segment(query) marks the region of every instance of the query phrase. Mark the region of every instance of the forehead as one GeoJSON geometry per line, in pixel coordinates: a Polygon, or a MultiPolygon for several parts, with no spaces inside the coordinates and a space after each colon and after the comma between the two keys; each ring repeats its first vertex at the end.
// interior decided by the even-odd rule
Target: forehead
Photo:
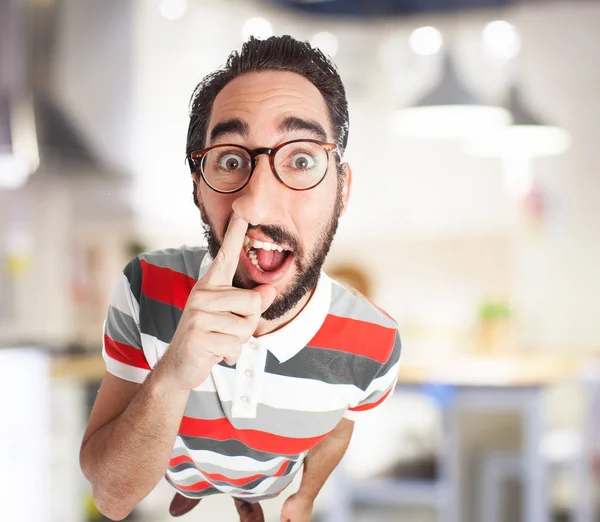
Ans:
{"type": "Polygon", "coordinates": [[[246,122],[252,132],[256,126],[263,126],[272,130],[286,117],[294,116],[319,122],[327,132],[328,136],[332,137],[332,131],[324,99],[320,92],[309,80],[298,74],[286,71],[260,71],[240,75],[227,84],[220,92],[214,100],[209,129],[220,121],[237,118],[246,122]]]}

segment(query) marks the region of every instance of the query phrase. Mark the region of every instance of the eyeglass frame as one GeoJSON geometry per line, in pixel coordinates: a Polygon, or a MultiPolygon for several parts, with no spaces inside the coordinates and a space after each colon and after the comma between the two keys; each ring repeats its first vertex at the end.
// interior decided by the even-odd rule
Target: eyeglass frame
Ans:
{"type": "Polygon", "coordinates": [[[335,144],[318,140],[306,138],[307,139],[296,139],[282,143],[273,148],[265,147],[250,149],[242,145],[229,143],[213,145],[197,151],[191,152],[188,159],[193,162],[207,186],[218,193],[225,194],[230,194],[238,192],[247,186],[251,179],[257,165],[257,157],[262,154],[266,154],[269,158],[269,163],[271,171],[277,180],[290,190],[299,191],[305,191],[310,190],[318,186],[326,177],[329,170],[329,162],[331,153],[336,153],[340,159],[338,146],[335,144]],[[306,188],[295,188],[290,186],[284,182],[276,170],[274,160],[275,156],[279,150],[288,145],[299,142],[307,142],[319,145],[323,148],[327,156],[327,163],[325,171],[319,181],[313,186],[306,188]],[[228,191],[219,190],[213,187],[207,180],[203,171],[203,161],[207,153],[216,148],[229,146],[239,148],[247,152],[251,160],[251,168],[249,176],[242,186],[234,190],[228,191]]]}

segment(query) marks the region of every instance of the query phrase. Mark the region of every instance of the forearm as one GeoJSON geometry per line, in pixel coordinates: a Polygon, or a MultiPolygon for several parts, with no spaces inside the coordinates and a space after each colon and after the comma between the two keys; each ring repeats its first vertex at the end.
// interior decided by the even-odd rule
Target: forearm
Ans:
{"type": "Polygon", "coordinates": [[[93,434],[81,449],[81,468],[93,487],[94,499],[99,510],[108,517],[119,520],[127,516],[140,501],[148,495],[160,480],[166,471],[173,446],[188,398],[189,392],[179,389],[166,379],[164,373],[160,371],[159,364],[140,387],[126,410],[118,417],[93,434]]]}
{"type": "Polygon", "coordinates": [[[303,473],[299,489],[298,494],[314,502],[314,500],[329,476],[341,460],[346,451],[350,441],[353,429],[354,423],[345,419],[343,419],[337,427],[324,439],[319,444],[309,451],[305,459],[303,473]]]}

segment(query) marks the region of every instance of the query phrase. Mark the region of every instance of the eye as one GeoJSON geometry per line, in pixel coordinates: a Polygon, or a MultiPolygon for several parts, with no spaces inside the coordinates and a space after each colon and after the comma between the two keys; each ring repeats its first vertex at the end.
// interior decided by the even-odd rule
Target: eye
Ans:
{"type": "Polygon", "coordinates": [[[308,170],[313,168],[316,166],[317,162],[313,156],[307,153],[296,153],[291,157],[290,162],[291,167],[298,170],[308,170]]]}
{"type": "Polygon", "coordinates": [[[244,167],[245,162],[245,158],[239,154],[235,153],[226,153],[219,157],[218,163],[220,168],[229,171],[234,171],[244,167]]]}

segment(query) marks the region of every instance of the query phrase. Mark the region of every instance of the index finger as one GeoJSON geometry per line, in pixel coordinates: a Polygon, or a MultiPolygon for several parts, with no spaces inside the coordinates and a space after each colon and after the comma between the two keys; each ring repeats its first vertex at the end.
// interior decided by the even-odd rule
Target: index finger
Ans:
{"type": "Polygon", "coordinates": [[[242,249],[246,232],[248,228],[248,222],[234,213],[230,221],[220,249],[216,257],[203,280],[209,284],[216,285],[231,286],[239,261],[240,253],[242,249]]]}

